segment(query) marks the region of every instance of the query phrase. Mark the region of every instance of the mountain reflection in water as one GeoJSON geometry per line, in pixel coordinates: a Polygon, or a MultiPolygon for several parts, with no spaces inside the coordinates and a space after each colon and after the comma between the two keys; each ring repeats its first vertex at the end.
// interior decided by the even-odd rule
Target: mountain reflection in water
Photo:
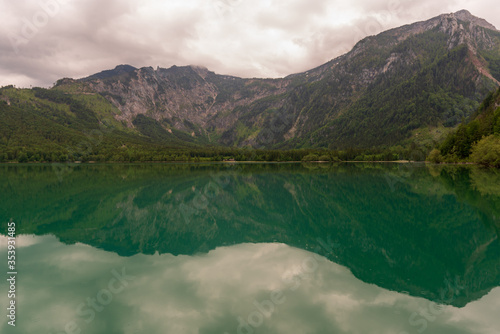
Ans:
{"type": "Polygon", "coordinates": [[[206,253],[219,247],[247,243],[280,243],[316,253],[348,268],[358,279],[392,291],[404,292],[430,300],[461,307],[485,295],[500,284],[500,245],[498,240],[500,209],[500,177],[499,172],[472,167],[383,164],[306,165],[296,164],[248,164],[176,165],[155,164],[151,165],[0,165],[0,185],[2,193],[10,195],[0,205],[1,220],[15,219],[19,233],[42,235],[53,234],[66,244],[82,243],[123,256],[139,254],[154,254],[193,255],[206,253]]]}

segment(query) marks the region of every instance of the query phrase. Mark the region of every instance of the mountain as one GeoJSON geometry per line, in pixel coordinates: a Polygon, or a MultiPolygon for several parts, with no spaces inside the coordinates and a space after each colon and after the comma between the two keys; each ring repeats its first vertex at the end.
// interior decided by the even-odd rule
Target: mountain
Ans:
{"type": "Polygon", "coordinates": [[[245,79],[229,76],[218,75],[204,68],[191,66],[181,67],[174,66],[168,69],[147,67],[130,71],[123,71],[123,64],[113,70],[107,71],[79,80],[66,79],[60,80],[54,89],[70,92],[85,93],[97,93],[108,99],[122,114],[113,116],[117,119],[125,123],[132,129],[140,122],[146,119],[160,125],[168,131],[176,129],[184,132],[198,139],[217,142],[217,138],[226,130],[237,124],[239,116],[236,109],[246,107],[257,101],[261,101],[272,96],[281,96],[286,93],[290,80],[276,79],[245,79]]]}
{"type": "MultiPolygon", "coordinates": [[[[73,100],[84,101],[89,113],[96,113],[95,117],[101,124],[103,118],[109,119],[108,124],[119,132],[138,138],[158,145],[179,146],[204,146],[247,147],[268,149],[323,148],[334,149],[388,147],[419,142],[419,131],[423,129],[437,129],[432,140],[438,140],[475,111],[484,97],[500,85],[500,33],[494,26],[464,10],[397,28],[361,40],[350,52],[309,71],[277,79],[246,79],[216,74],[205,68],[193,66],[162,68],[135,68],[126,64],[82,79],[60,79],[49,94],[65,94],[73,100]]],[[[13,104],[3,106],[0,110],[20,108],[27,104],[67,110],[69,106],[63,100],[46,102],[45,93],[14,92],[2,88],[0,98],[13,104]],[[11,96],[26,96],[27,101],[11,96]]],[[[38,123],[43,124],[61,116],[54,115],[38,123]]]]}

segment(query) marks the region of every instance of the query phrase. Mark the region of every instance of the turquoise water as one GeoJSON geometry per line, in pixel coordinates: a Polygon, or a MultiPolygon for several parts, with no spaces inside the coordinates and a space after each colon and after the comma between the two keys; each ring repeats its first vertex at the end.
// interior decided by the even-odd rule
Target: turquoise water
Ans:
{"type": "MultiPolygon", "coordinates": [[[[431,166],[412,164],[364,164],[320,165],[315,164],[111,165],[0,165],[2,235],[7,235],[7,222],[16,222],[17,241],[16,327],[9,326],[7,316],[0,318],[0,333],[411,333],[498,333],[500,325],[496,310],[500,309],[500,173],[475,167],[431,166]]],[[[0,308],[6,310],[8,285],[5,280],[1,286],[0,308]]],[[[6,237],[1,238],[3,254],[2,271],[7,272],[6,237]]]]}

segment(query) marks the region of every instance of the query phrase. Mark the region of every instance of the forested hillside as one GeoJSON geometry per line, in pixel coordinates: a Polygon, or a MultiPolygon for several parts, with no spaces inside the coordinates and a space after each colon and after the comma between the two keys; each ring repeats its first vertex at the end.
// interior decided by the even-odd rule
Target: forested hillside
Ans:
{"type": "Polygon", "coordinates": [[[439,148],[430,153],[429,160],[435,162],[450,162],[469,161],[489,166],[500,167],[500,89],[495,92],[490,93],[473,116],[469,122],[464,122],[459,126],[457,131],[449,135],[439,148]]]}

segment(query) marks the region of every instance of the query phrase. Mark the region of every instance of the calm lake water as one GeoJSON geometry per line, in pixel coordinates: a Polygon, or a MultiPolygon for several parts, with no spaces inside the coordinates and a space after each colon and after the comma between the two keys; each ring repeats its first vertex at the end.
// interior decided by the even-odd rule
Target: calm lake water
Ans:
{"type": "Polygon", "coordinates": [[[0,242],[2,253],[0,267],[5,278],[7,270],[7,225],[10,220],[16,222],[16,327],[9,326],[7,314],[9,285],[4,278],[0,283],[0,333],[178,334],[291,333],[380,333],[388,334],[449,333],[499,334],[500,327],[500,172],[472,166],[428,166],[416,164],[227,164],[55,165],[0,165],[0,242]]]}

